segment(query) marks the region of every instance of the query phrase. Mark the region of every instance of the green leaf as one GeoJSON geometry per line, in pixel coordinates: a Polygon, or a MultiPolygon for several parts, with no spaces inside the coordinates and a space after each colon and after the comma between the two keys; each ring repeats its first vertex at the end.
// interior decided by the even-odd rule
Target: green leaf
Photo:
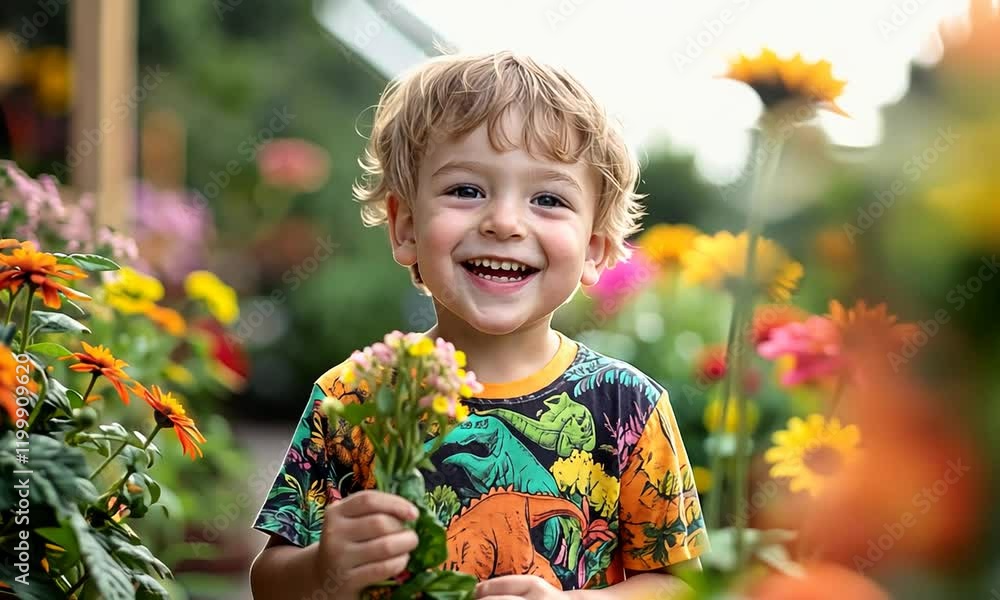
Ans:
{"type": "Polygon", "coordinates": [[[439,565],[447,559],[446,534],[445,530],[434,514],[422,505],[418,505],[420,513],[415,523],[407,523],[408,527],[412,526],[419,538],[418,546],[411,553],[407,568],[411,572],[416,573],[439,565]]]}
{"type": "Polygon", "coordinates": [[[46,356],[57,359],[65,356],[72,355],[71,351],[59,344],[50,342],[41,342],[28,346],[27,351],[32,354],[46,356]]]}
{"type": "Polygon", "coordinates": [[[87,334],[92,333],[90,329],[69,316],[62,313],[43,311],[35,311],[31,313],[32,329],[32,335],[40,333],[62,333],[87,334]]]}
{"type": "Polygon", "coordinates": [[[49,384],[45,392],[45,402],[62,411],[67,415],[71,415],[73,408],[67,395],[67,388],[60,382],[54,378],[49,380],[49,384]]]}
{"type": "Polygon", "coordinates": [[[60,259],[56,262],[63,264],[72,264],[90,272],[109,271],[119,270],[120,266],[112,260],[96,254],[84,254],[76,253],[68,255],[57,253],[52,253],[60,259]]]}
{"type": "Polygon", "coordinates": [[[132,576],[133,581],[140,586],[136,591],[136,600],[169,600],[169,594],[165,588],[155,579],[149,575],[137,571],[133,571],[132,576]]]}
{"type": "Polygon", "coordinates": [[[416,503],[421,502],[426,492],[424,479],[421,473],[414,468],[410,473],[399,479],[397,483],[397,494],[402,497],[412,502],[416,503]]]}
{"type": "Polygon", "coordinates": [[[82,307],[73,301],[68,298],[63,297],[63,303],[73,308],[78,312],[78,316],[86,316],[87,314],[82,307]]]}
{"type": "Polygon", "coordinates": [[[344,420],[353,425],[359,425],[366,419],[375,415],[376,409],[373,403],[353,403],[345,406],[341,415],[344,420]]]}
{"type": "Polygon", "coordinates": [[[111,555],[105,546],[95,533],[82,515],[74,511],[70,516],[70,524],[77,536],[81,551],[83,562],[94,583],[100,597],[106,600],[134,600],[134,591],[130,578],[126,572],[111,555]]]}

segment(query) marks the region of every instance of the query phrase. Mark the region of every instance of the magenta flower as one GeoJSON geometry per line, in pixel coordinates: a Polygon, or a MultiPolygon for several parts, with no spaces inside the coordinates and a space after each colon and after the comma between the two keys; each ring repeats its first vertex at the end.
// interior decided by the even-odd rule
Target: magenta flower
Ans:
{"type": "Polygon", "coordinates": [[[788,386],[815,381],[823,377],[838,373],[844,366],[845,362],[842,353],[842,338],[836,325],[828,318],[813,316],[802,322],[795,322],[773,329],[768,340],[761,343],[757,348],[759,355],[772,360],[788,355],[794,357],[794,367],[782,376],[781,383],[788,386]]]}
{"type": "Polygon", "coordinates": [[[635,248],[632,255],[627,261],[616,264],[614,268],[604,271],[596,284],[585,289],[587,293],[598,300],[602,311],[607,312],[613,312],[620,306],[621,301],[638,292],[653,282],[659,271],[659,266],[644,254],[641,249],[635,248]]]}

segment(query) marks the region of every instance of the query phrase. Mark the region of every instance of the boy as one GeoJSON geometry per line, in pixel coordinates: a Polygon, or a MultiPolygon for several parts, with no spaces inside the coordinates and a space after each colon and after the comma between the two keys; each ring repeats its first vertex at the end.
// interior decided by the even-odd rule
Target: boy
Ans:
{"type": "MultiPolygon", "coordinates": [[[[508,599],[676,597],[685,587],[672,573],[682,566],[700,568],[698,556],[707,549],[707,538],[692,474],[665,389],[630,365],[602,355],[550,328],[552,314],[580,287],[596,283],[602,271],[630,254],[624,239],[638,229],[637,162],[593,98],[568,74],[506,51],[487,56],[437,58],[389,85],[378,108],[364,164],[366,176],[355,188],[366,226],[387,223],[395,262],[410,268],[413,282],[432,297],[438,322],[425,335],[455,343],[485,389],[466,403],[472,415],[451,433],[433,458],[437,471],[425,473],[428,503],[447,526],[449,558],[446,566],[478,577],[477,598],[508,599]]],[[[253,526],[272,535],[251,569],[255,598],[357,598],[365,586],[400,574],[418,540],[403,524],[416,515],[414,506],[400,498],[374,491],[371,444],[343,423],[329,423],[318,407],[326,395],[359,402],[337,378],[346,360],[318,378],[276,482],[253,526]]]]}

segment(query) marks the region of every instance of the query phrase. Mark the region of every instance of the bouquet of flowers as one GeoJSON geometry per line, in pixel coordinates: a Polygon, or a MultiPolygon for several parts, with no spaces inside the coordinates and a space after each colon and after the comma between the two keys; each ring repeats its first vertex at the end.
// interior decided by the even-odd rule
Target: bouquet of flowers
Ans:
{"type": "Polygon", "coordinates": [[[419,508],[419,517],[409,525],[418,533],[419,544],[412,552],[406,571],[398,578],[370,588],[394,600],[419,598],[457,600],[472,599],[476,582],[473,576],[439,568],[447,558],[445,528],[425,502],[425,484],[420,469],[434,470],[429,457],[439,448],[448,432],[469,415],[461,400],[483,390],[473,373],[464,370],[465,355],[440,337],[434,341],[417,333],[393,331],[380,342],[355,352],[341,377],[345,385],[356,387],[367,401],[346,405],[334,398],[325,399],[324,407],[331,421],[338,418],[360,428],[372,443],[375,454],[373,467],[378,490],[402,496],[419,508]]]}

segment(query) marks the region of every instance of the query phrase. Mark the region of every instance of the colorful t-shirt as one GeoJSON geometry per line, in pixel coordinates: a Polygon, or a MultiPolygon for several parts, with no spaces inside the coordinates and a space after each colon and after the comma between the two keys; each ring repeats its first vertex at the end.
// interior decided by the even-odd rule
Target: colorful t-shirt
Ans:
{"type": "MultiPolygon", "coordinates": [[[[485,383],[480,396],[466,400],[471,416],[450,432],[432,459],[437,471],[424,471],[427,504],[447,526],[448,562],[443,566],[471,574],[481,580],[508,574],[534,574],[565,590],[604,587],[624,580],[624,570],[654,570],[701,555],[709,546],[692,471],[665,388],[626,362],[607,357],[560,333],[560,346],[555,356],[538,372],[521,380],[500,384],[485,383]]],[[[319,541],[325,505],[356,491],[375,488],[372,446],[359,430],[342,421],[331,425],[319,407],[323,397],[334,396],[345,402],[365,401],[338,379],[345,361],[318,378],[275,482],[253,526],[302,547],[319,541]]]]}

